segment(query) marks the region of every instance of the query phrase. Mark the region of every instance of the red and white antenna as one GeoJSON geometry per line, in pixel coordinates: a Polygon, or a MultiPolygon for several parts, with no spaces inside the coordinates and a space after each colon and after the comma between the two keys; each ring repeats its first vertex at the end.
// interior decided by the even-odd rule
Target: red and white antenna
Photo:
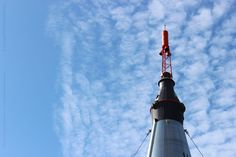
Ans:
{"type": "Polygon", "coordinates": [[[162,72],[161,77],[163,77],[163,74],[167,72],[168,73],[170,74],[170,78],[172,78],[172,69],[171,58],[171,54],[168,42],[168,32],[166,28],[166,25],[164,25],[164,30],[162,32],[162,49],[160,53],[160,54],[162,57],[162,72]]]}

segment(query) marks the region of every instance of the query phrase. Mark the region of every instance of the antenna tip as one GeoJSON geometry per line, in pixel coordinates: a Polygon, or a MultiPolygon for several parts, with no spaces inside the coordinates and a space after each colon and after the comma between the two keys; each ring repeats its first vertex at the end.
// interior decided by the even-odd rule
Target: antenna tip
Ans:
{"type": "Polygon", "coordinates": [[[167,26],[165,24],[163,28],[165,29],[163,30],[167,30],[167,26]]]}

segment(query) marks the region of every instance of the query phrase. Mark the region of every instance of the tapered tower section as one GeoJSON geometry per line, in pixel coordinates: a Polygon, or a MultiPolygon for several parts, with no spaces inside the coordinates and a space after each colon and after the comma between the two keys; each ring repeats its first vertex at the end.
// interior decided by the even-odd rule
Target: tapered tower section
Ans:
{"type": "Polygon", "coordinates": [[[160,81],[158,83],[160,90],[151,108],[152,122],[152,129],[149,147],[147,157],[191,157],[190,153],[184,130],[183,125],[185,108],[184,104],[180,102],[174,90],[175,83],[172,78],[172,73],[171,56],[170,49],[168,43],[168,32],[165,27],[162,33],[162,49],[160,53],[162,57],[162,72],[160,81]]]}

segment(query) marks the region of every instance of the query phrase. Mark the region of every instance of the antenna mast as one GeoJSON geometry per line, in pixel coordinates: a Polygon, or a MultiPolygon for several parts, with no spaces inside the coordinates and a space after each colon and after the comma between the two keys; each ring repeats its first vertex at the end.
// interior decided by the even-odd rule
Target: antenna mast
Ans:
{"type": "Polygon", "coordinates": [[[162,32],[162,48],[160,54],[162,57],[162,72],[161,77],[163,77],[164,73],[167,72],[170,74],[170,78],[172,78],[172,69],[171,58],[171,54],[168,42],[168,32],[166,28],[166,25],[164,25],[164,30],[162,32]]]}

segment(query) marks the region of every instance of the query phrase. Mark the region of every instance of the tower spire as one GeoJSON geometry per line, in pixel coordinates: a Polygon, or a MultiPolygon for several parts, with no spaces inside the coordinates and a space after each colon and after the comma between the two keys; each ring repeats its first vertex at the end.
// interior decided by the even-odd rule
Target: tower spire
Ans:
{"type": "Polygon", "coordinates": [[[172,71],[171,56],[170,47],[169,49],[168,33],[166,26],[165,24],[164,27],[164,28],[162,32],[162,48],[160,54],[162,57],[162,70],[161,77],[163,77],[163,74],[167,72],[169,73],[171,78],[172,78],[172,71]]]}
{"type": "Polygon", "coordinates": [[[168,32],[165,25],[162,35],[162,49],[160,53],[162,57],[162,73],[161,78],[158,83],[160,89],[155,101],[154,102],[151,107],[152,123],[152,128],[150,142],[147,157],[191,157],[190,153],[184,130],[183,125],[185,108],[184,104],[180,102],[174,90],[175,83],[172,79],[172,74],[171,55],[168,42],[168,32]]]}

